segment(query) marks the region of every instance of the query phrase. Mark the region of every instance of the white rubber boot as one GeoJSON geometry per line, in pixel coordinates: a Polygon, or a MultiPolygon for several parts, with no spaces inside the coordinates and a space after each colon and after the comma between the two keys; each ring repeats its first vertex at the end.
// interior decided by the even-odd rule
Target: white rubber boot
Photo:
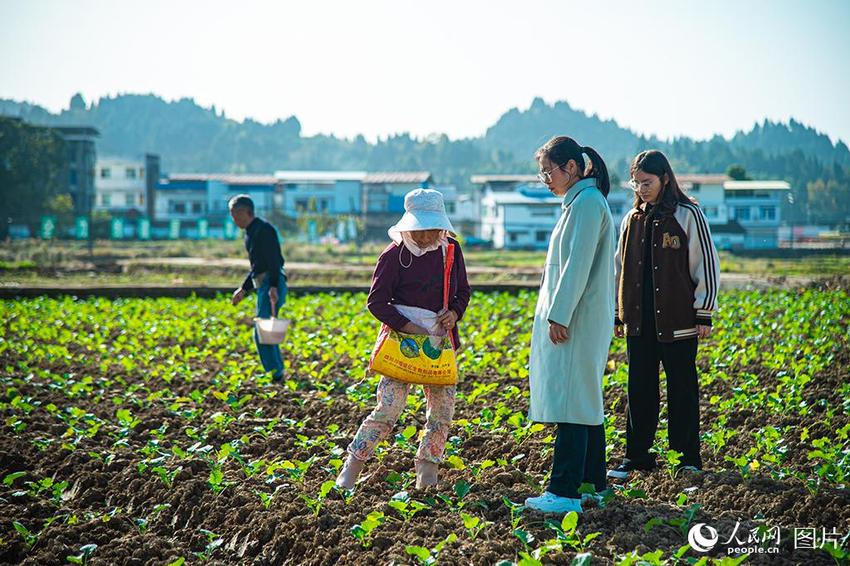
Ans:
{"type": "Polygon", "coordinates": [[[418,460],[415,462],[416,478],[416,487],[420,489],[431,486],[436,485],[438,481],[438,464],[425,460],[418,460]]]}
{"type": "Polygon", "coordinates": [[[364,467],[366,462],[355,458],[353,455],[349,454],[344,464],[336,481],[336,485],[341,488],[347,490],[353,489],[358,478],[364,467]]]}

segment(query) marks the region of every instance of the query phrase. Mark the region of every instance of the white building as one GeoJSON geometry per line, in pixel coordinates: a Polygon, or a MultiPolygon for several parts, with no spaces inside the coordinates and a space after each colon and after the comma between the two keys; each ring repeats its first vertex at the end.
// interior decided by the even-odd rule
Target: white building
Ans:
{"type": "Polygon", "coordinates": [[[744,247],[749,249],[768,248],[775,248],[779,246],[779,231],[781,220],[783,203],[787,202],[791,187],[787,182],[772,180],[753,180],[741,181],[727,180],[723,186],[730,221],[734,220],[746,230],[744,247]]]}
{"type": "Polygon", "coordinates": [[[731,179],[725,175],[719,174],[683,174],[677,176],[678,183],[685,193],[697,200],[711,226],[726,224],[729,219],[725,195],[724,184],[731,179]]]}
{"type": "MultiPolygon", "coordinates": [[[[426,187],[440,189],[434,186],[431,173],[427,171],[402,172],[372,172],[366,175],[363,180],[363,199],[362,203],[363,235],[364,239],[377,240],[386,238],[386,229],[398,220],[404,212],[404,199],[406,194],[414,189],[426,187]]],[[[447,212],[454,208],[454,187],[444,187],[444,200],[447,212]]]]}
{"type": "MultiPolygon", "coordinates": [[[[486,174],[484,175],[473,175],[470,180],[473,185],[477,185],[464,203],[465,207],[473,209],[477,217],[474,227],[473,236],[482,240],[493,242],[492,238],[484,236],[483,224],[486,213],[482,201],[486,195],[497,193],[513,193],[518,186],[538,183],[537,175],[519,174],[486,174]]],[[[487,231],[488,235],[493,233],[493,221],[489,219],[490,227],[487,231]]]]}
{"type": "Polygon", "coordinates": [[[232,197],[241,194],[247,194],[253,201],[255,208],[255,214],[267,218],[276,210],[280,210],[282,203],[281,185],[273,175],[231,174],[229,175],[210,175],[207,196],[207,217],[217,223],[223,220],[229,216],[229,202],[232,197]]]}
{"type": "MultiPolygon", "coordinates": [[[[782,208],[791,186],[785,181],[735,181],[722,174],[683,174],[676,177],[685,193],[697,200],[707,219],[716,245],[719,249],[764,248],[778,247],[782,208]]],[[[480,210],[480,237],[493,243],[494,248],[546,248],[548,237],[559,215],[561,199],[553,196],[531,175],[477,175],[472,177],[472,183],[482,186],[475,194],[480,210]]],[[[612,187],[607,199],[614,219],[619,227],[624,216],[634,206],[634,193],[625,181],[618,187],[612,187]]]]}
{"type": "Polygon", "coordinates": [[[97,160],[95,170],[95,210],[113,213],[125,213],[131,211],[136,211],[140,214],[144,214],[146,209],[145,194],[146,196],[145,165],[144,161],[124,158],[102,158],[97,160]]]}
{"type": "MultiPolygon", "coordinates": [[[[362,209],[367,215],[388,213],[400,215],[404,213],[404,197],[409,191],[422,187],[430,187],[433,181],[432,175],[426,171],[417,172],[375,172],[367,174],[363,179],[363,202],[362,209]]],[[[444,199],[449,213],[449,203],[444,192],[444,199]]]]}
{"type": "Polygon", "coordinates": [[[176,220],[194,223],[202,219],[207,220],[214,226],[219,227],[225,222],[229,214],[228,207],[229,199],[238,194],[248,194],[254,202],[256,215],[267,217],[279,206],[280,192],[278,183],[274,176],[266,175],[203,174],[171,174],[160,180],[157,186],[155,202],[155,220],[160,221],[169,221],[176,220]]]}
{"type": "Polygon", "coordinates": [[[492,242],[495,249],[545,249],[548,245],[550,235],[562,211],[562,198],[553,196],[545,186],[539,183],[516,184],[511,191],[485,189],[481,199],[481,239],[492,242]]]}
{"type": "Polygon", "coordinates": [[[321,214],[338,215],[358,214],[361,210],[361,189],[363,180],[368,173],[360,171],[278,171],[273,175],[282,187],[282,212],[289,217],[305,212],[313,212],[321,214]]]}
{"type": "Polygon", "coordinates": [[[459,191],[454,185],[432,186],[443,194],[447,215],[458,234],[470,242],[474,242],[480,232],[480,222],[481,218],[479,206],[477,205],[473,194],[467,191],[459,191]]]}

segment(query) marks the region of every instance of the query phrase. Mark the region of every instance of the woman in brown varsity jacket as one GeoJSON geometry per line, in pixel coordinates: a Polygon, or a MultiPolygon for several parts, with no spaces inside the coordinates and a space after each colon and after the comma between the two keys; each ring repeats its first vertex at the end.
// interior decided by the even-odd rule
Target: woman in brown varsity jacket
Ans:
{"type": "Polygon", "coordinates": [[[681,453],[678,469],[691,472],[701,470],[699,431],[699,399],[696,363],[697,341],[710,335],[712,314],[716,307],[719,278],[719,263],[706,218],[697,204],[681,191],[667,158],[656,149],[639,153],[632,163],[630,184],[635,193],[634,207],[623,218],[615,261],[616,292],[615,337],[626,337],[629,367],[626,444],[626,454],[621,464],[607,473],[610,478],[625,480],[633,470],[650,470],[656,467],[655,456],[651,452],[659,417],[659,363],[663,364],[667,378],[668,422],[669,448],[681,453]]]}

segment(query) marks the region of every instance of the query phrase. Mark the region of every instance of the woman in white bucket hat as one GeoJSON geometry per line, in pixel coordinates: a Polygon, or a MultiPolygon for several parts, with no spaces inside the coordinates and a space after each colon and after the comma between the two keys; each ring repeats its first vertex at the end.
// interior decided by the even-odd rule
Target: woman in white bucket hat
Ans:
{"type": "Polygon", "coordinates": [[[401,219],[393,226],[388,229],[388,235],[396,244],[413,242],[413,251],[420,251],[422,247],[420,243],[427,247],[442,244],[448,233],[455,234],[455,230],[446,214],[442,194],[438,191],[432,189],[420,188],[409,192],[405,197],[404,205],[405,212],[401,219]]]}
{"type": "MultiPolygon", "coordinates": [[[[405,212],[401,219],[387,231],[393,241],[378,258],[367,303],[370,312],[379,320],[394,330],[410,334],[451,334],[456,349],[459,343],[457,324],[466,310],[471,292],[459,243],[452,237],[454,230],[446,214],[442,194],[436,190],[421,188],[407,193],[404,203],[405,212]],[[450,274],[448,309],[443,308],[444,255],[450,242],[454,247],[454,260],[450,274]]],[[[348,456],[337,480],[337,485],[345,489],[352,489],[367,460],[371,457],[377,444],[389,435],[405,406],[410,384],[382,376],[377,387],[377,406],[363,421],[347,450],[348,456]]],[[[427,420],[415,459],[417,487],[436,485],[438,467],[442,459],[454,410],[456,390],[455,386],[426,385],[427,420]]]]}

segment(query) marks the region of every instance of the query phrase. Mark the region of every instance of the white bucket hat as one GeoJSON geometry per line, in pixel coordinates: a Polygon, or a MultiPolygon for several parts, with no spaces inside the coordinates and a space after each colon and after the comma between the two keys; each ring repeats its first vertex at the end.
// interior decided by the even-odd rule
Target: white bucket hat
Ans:
{"type": "Polygon", "coordinates": [[[455,231],[446,213],[442,194],[438,190],[418,188],[409,192],[405,195],[404,204],[405,212],[401,219],[393,226],[389,228],[388,233],[389,237],[397,242],[401,240],[400,232],[439,229],[446,230],[454,235],[455,231]]]}

